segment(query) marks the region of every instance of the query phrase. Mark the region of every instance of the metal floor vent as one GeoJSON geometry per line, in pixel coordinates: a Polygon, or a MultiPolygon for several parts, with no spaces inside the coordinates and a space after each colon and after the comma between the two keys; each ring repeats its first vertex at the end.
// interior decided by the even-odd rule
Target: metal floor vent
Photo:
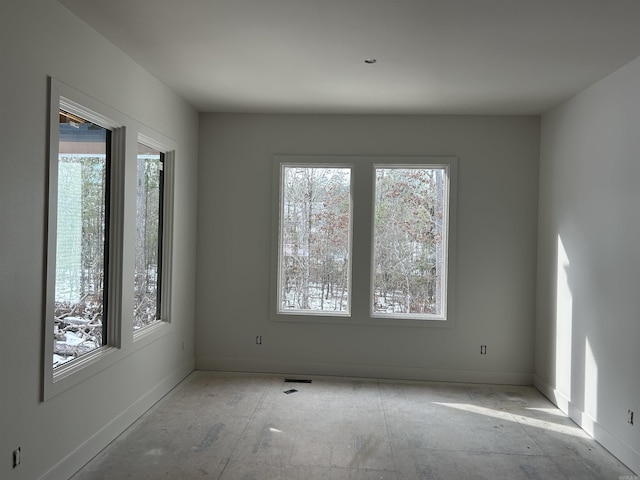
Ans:
{"type": "Polygon", "coordinates": [[[305,383],[309,384],[313,382],[312,381],[311,379],[299,379],[289,378],[285,378],[284,381],[286,383],[305,383]]]}

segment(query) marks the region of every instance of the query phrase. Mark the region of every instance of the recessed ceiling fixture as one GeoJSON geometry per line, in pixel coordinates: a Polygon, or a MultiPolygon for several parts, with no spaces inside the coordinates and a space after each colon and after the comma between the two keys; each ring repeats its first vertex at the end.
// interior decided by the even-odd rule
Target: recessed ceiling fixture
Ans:
{"type": "Polygon", "coordinates": [[[373,64],[377,63],[377,60],[374,58],[369,58],[364,60],[364,62],[367,64],[373,64]]]}

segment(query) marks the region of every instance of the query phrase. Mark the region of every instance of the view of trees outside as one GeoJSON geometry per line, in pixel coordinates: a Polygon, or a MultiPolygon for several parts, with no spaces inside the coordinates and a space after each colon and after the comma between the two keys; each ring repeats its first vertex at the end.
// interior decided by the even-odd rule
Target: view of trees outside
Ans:
{"type": "Polygon", "coordinates": [[[280,273],[279,299],[280,311],[325,311],[349,313],[351,209],[351,168],[315,166],[282,166],[282,181],[279,267],[280,273]]]}
{"type": "Polygon", "coordinates": [[[107,176],[108,168],[107,147],[110,131],[62,111],[60,113],[57,200],[56,260],[54,322],[54,345],[53,366],[58,366],[105,344],[104,313],[107,224],[107,176]]]}
{"type": "Polygon", "coordinates": [[[446,227],[445,168],[405,167],[376,168],[375,180],[373,312],[394,315],[443,315],[446,244],[446,227]]]}
{"type": "Polygon", "coordinates": [[[136,244],[134,312],[133,326],[134,330],[138,330],[160,319],[160,289],[162,221],[163,155],[158,151],[138,142],[137,170],[136,223],[136,244]]]}

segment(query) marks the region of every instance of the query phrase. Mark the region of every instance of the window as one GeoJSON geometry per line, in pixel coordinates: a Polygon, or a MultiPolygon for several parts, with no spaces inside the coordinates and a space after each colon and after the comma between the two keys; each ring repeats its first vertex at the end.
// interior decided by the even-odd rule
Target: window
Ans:
{"type": "Polygon", "coordinates": [[[170,316],[175,145],[173,141],[61,82],[50,78],[49,163],[46,286],[43,345],[43,378],[42,399],[46,400],[88,378],[131,352],[172,331],[170,316]]]}
{"type": "Polygon", "coordinates": [[[272,261],[274,276],[272,319],[283,321],[314,321],[419,326],[452,326],[454,256],[451,247],[454,238],[456,158],[450,157],[364,157],[275,156],[274,161],[274,192],[278,192],[273,212],[278,224],[274,231],[273,244],[277,246],[272,261]]]}
{"type": "Polygon", "coordinates": [[[109,198],[111,151],[111,131],[76,114],[59,109],[59,135],[57,165],[57,198],[55,244],[54,329],[53,368],[108,344],[107,315],[108,278],[109,198]]]}
{"type": "Polygon", "coordinates": [[[311,314],[319,312],[326,314],[348,314],[350,303],[350,275],[351,189],[349,168],[329,166],[282,165],[281,208],[280,213],[281,223],[279,253],[279,311],[311,314]]]}
{"type": "Polygon", "coordinates": [[[171,296],[173,221],[173,203],[175,146],[171,140],[145,128],[137,135],[136,168],[132,172],[135,176],[135,228],[133,232],[125,232],[135,248],[135,259],[132,263],[131,277],[133,292],[133,304],[126,307],[132,316],[132,329],[136,343],[155,334],[157,329],[170,324],[171,296]]]}
{"type": "Polygon", "coordinates": [[[135,265],[134,284],[134,302],[133,327],[135,331],[152,324],[161,319],[161,297],[163,234],[163,209],[164,177],[163,173],[164,159],[164,154],[157,150],[138,141],[137,166],[135,265]]]}
{"type": "Polygon", "coordinates": [[[447,166],[375,166],[373,249],[373,312],[378,315],[441,319],[446,318],[446,272],[448,223],[447,166]]]}
{"type": "Polygon", "coordinates": [[[43,401],[87,378],[108,362],[112,361],[121,344],[121,307],[123,191],[125,148],[125,130],[122,116],[91,98],[51,78],[48,202],[46,289],[43,347],[43,401]]]}

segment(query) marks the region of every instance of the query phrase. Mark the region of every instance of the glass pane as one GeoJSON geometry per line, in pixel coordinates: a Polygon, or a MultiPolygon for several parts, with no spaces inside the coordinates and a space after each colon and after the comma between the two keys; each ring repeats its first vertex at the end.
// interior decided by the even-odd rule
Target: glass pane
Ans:
{"type": "Polygon", "coordinates": [[[56,260],[54,327],[54,349],[53,366],[58,366],[105,344],[105,312],[106,258],[108,214],[107,202],[108,194],[108,149],[110,132],[106,129],[60,110],[57,200],[56,260]]]}
{"type": "Polygon", "coordinates": [[[376,168],[375,187],[373,313],[394,316],[440,316],[444,315],[446,262],[446,227],[445,168],[376,168]]]}
{"type": "Polygon", "coordinates": [[[136,246],[134,313],[133,329],[138,330],[160,319],[160,294],[162,235],[162,221],[163,153],[138,142],[137,168],[136,225],[136,246]]]}
{"type": "Polygon", "coordinates": [[[349,298],[351,209],[350,180],[350,168],[284,166],[282,172],[281,222],[280,241],[279,303],[281,312],[349,312],[349,298]]]}

